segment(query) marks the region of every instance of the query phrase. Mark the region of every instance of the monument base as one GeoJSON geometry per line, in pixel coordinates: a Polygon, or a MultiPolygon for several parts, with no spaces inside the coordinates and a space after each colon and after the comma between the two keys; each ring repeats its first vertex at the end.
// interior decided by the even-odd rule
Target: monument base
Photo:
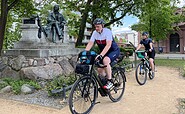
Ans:
{"type": "Polygon", "coordinates": [[[14,49],[2,50],[2,54],[0,55],[5,56],[14,56],[23,55],[27,57],[37,57],[41,58],[44,57],[61,56],[66,55],[77,54],[84,49],[76,48],[75,49],[75,45],[71,43],[40,43],[32,44],[32,45],[29,43],[28,42],[22,43],[19,42],[19,45],[15,46],[15,48],[14,49]],[[20,47],[25,47],[24,49],[20,47]]]}

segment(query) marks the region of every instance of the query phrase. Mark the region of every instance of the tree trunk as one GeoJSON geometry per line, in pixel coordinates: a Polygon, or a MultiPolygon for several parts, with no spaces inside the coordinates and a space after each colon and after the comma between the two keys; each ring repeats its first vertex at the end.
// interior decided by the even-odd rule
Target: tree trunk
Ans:
{"type": "Polygon", "coordinates": [[[157,52],[160,53],[159,50],[159,40],[157,40],[157,52]]]}
{"type": "Polygon", "coordinates": [[[92,0],[88,0],[86,6],[82,15],[82,18],[79,31],[78,38],[76,43],[76,47],[82,45],[82,41],[84,37],[84,33],[85,29],[88,16],[89,11],[90,7],[89,9],[90,5],[90,2],[91,4],[92,0]]]}
{"type": "Polygon", "coordinates": [[[1,9],[0,24],[0,56],[1,54],[1,50],[2,52],[4,38],[6,26],[8,11],[8,5],[7,0],[2,0],[1,3],[1,9]]]}
{"type": "Polygon", "coordinates": [[[152,38],[152,22],[151,17],[150,15],[149,25],[150,23],[149,28],[149,37],[152,38]]]}

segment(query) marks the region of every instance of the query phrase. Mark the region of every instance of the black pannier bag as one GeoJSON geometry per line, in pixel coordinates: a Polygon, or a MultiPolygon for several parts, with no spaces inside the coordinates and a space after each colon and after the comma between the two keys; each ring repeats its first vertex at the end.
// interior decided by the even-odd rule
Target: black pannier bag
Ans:
{"type": "Polygon", "coordinates": [[[75,69],[75,73],[82,74],[88,74],[89,72],[89,70],[90,66],[88,66],[94,64],[94,60],[97,55],[94,51],[82,51],[78,56],[78,61],[75,69]]]}
{"type": "Polygon", "coordinates": [[[88,74],[89,72],[89,68],[90,66],[89,65],[81,64],[77,64],[76,66],[75,73],[80,74],[88,74]]]}

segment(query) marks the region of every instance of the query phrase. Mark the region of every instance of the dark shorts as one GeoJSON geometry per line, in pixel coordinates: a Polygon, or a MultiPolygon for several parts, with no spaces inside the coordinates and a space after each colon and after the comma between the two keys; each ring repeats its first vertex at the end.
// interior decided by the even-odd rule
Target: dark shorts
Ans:
{"type": "Polygon", "coordinates": [[[112,63],[115,59],[116,61],[116,59],[119,55],[120,53],[120,49],[118,48],[117,50],[113,51],[107,53],[104,57],[108,56],[110,59],[112,63]]]}
{"type": "Polygon", "coordinates": [[[147,54],[149,58],[151,58],[155,59],[155,50],[152,50],[152,52],[148,52],[147,54]]]}

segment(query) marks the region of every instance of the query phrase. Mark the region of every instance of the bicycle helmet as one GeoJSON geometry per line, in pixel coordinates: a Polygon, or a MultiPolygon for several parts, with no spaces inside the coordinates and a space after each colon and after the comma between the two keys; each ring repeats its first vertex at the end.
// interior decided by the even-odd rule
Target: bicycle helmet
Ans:
{"type": "Polygon", "coordinates": [[[104,26],[105,22],[104,20],[100,18],[96,18],[93,22],[94,25],[101,24],[103,24],[104,26]]]}
{"type": "Polygon", "coordinates": [[[148,36],[149,35],[148,32],[144,32],[143,31],[142,36],[148,36]]]}

